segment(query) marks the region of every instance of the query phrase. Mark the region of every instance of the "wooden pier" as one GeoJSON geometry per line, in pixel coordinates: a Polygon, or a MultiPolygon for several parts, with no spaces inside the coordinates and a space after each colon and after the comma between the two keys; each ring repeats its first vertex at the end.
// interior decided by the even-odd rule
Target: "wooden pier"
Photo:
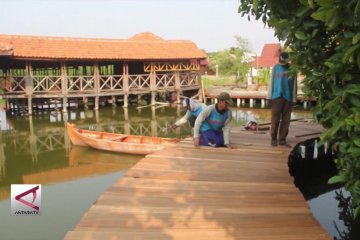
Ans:
{"type": "MultiPolygon", "coordinates": [[[[172,145],[161,151],[148,155],[131,168],[124,176],[99,197],[91,208],[84,215],[74,230],[68,232],[64,239],[154,239],[158,240],[177,239],[215,240],[227,239],[288,240],[292,239],[301,240],[332,239],[314,218],[302,194],[295,186],[288,170],[287,161],[291,148],[279,147],[270,147],[270,133],[257,134],[239,127],[232,129],[231,139],[237,149],[200,147],[194,148],[191,140],[184,140],[180,144],[172,145]]],[[[320,126],[302,121],[291,122],[290,134],[288,141],[293,146],[309,137],[315,137],[317,132],[322,130],[320,126]]]]}
{"type": "MultiPolygon", "coordinates": [[[[259,105],[263,109],[267,104],[268,99],[267,98],[267,90],[265,89],[256,90],[252,90],[230,87],[220,87],[214,88],[206,89],[205,97],[211,101],[211,103],[216,103],[218,95],[225,89],[230,95],[233,100],[235,100],[237,108],[238,107],[244,106],[248,105],[252,109],[255,105],[259,105]]],[[[317,100],[315,97],[306,97],[302,91],[298,89],[297,99],[298,103],[302,104],[304,109],[307,109],[309,104],[310,105],[317,100]]]]}

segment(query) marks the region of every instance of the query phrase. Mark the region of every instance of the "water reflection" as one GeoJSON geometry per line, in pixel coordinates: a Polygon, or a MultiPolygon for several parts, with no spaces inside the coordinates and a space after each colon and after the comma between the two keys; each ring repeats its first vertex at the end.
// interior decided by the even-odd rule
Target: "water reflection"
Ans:
{"type": "Polygon", "coordinates": [[[333,236],[335,240],[341,240],[360,239],[360,236],[358,232],[359,220],[353,221],[353,209],[351,205],[351,198],[350,193],[345,190],[342,184],[328,184],[328,179],[337,174],[337,169],[334,161],[334,157],[329,149],[326,153],[322,145],[318,150],[318,155],[316,159],[312,157],[316,138],[310,139],[298,144],[294,149],[289,158],[289,171],[294,177],[294,182],[304,196],[308,203],[312,212],[321,225],[333,236]],[[306,158],[300,157],[299,145],[306,146],[306,158]]]}
{"type": "Polygon", "coordinates": [[[357,217],[355,220],[353,210],[354,209],[351,198],[348,194],[346,194],[341,190],[338,191],[335,191],[336,196],[335,198],[338,202],[339,214],[339,218],[342,223],[345,227],[343,228],[339,227],[337,222],[335,220],[333,223],[337,233],[339,237],[336,237],[333,239],[338,240],[355,240],[360,239],[360,217],[357,217]]]}
{"type": "Polygon", "coordinates": [[[128,169],[132,166],[139,160],[139,156],[122,154],[116,154],[109,152],[98,151],[89,148],[77,146],[73,146],[71,149],[68,160],[67,166],[62,168],[50,170],[38,173],[23,175],[23,183],[28,184],[42,184],[55,183],[87,177],[94,175],[101,175],[107,173],[115,172],[128,169]]]}

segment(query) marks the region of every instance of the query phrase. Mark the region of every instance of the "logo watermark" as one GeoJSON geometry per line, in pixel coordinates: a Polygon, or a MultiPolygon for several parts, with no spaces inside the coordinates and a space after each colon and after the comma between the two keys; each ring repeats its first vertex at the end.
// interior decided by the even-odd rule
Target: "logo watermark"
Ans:
{"type": "Polygon", "coordinates": [[[41,215],[41,184],[11,184],[11,215],[41,215]]]}

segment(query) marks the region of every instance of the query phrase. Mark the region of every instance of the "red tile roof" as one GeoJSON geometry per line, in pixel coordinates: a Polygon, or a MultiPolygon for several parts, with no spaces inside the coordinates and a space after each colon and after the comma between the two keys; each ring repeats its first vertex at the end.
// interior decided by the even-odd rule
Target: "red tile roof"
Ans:
{"type": "Polygon", "coordinates": [[[278,57],[281,51],[281,46],[279,43],[276,43],[272,44],[265,44],[262,51],[261,55],[254,60],[253,65],[254,66],[258,68],[262,68],[260,67],[267,68],[271,67],[275,64],[278,63],[278,57]]]}
{"type": "Polygon", "coordinates": [[[151,33],[147,32],[138,34],[128,39],[123,40],[119,39],[98,39],[78,38],[56,37],[27,36],[11,35],[0,35],[0,46],[6,46],[13,49],[13,57],[32,58],[57,59],[88,59],[141,60],[152,60],[156,59],[160,60],[183,59],[202,59],[206,58],[206,53],[197,47],[193,42],[186,40],[165,40],[151,33]]]}

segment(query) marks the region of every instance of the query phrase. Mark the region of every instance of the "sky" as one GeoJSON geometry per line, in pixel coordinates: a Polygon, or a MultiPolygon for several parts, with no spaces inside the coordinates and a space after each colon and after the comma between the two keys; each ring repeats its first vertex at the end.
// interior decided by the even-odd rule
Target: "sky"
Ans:
{"type": "Polygon", "coordinates": [[[239,4],[238,0],[0,0],[0,34],[73,37],[126,39],[140,32],[151,32],[166,40],[191,40],[200,48],[208,52],[217,51],[236,46],[235,34],[249,41],[250,49],[255,53],[261,53],[264,43],[277,43],[278,41],[272,29],[266,28],[262,22],[253,20],[249,22],[247,17],[242,17],[237,12],[239,4]]]}

